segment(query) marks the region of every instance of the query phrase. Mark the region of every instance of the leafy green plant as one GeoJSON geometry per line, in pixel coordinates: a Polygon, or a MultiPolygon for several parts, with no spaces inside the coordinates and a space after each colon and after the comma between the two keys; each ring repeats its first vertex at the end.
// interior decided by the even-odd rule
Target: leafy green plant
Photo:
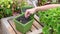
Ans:
{"type": "Polygon", "coordinates": [[[0,14],[0,19],[4,17],[2,16],[4,15],[0,14]]]}
{"type": "Polygon", "coordinates": [[[3,8],[10,8],[12,3],[14,2],[11,0],[0,0],[0,6],[3,8]]]}
{"type": "Polygon", "coordinates": [[[16,0],[14,1],[13,2],[13,6],[12,6],[14,10],[13,11],[17,13],[20,13],[21,9],[20,8],[20,3],[16,0]]]}
{"type": "Polygon", "coordinates": [[[4,16],[7,17],[5,16],[9,17],[7,16],[12,16],[12,12],[11,11],[13,10],[9,9],[5,9],[3,12],[4,16]]]}
{"type": "Polygon", "coordinates": [[[22,2],[20,4],[21,11],[22,13],[26,11],[28,9],[30,9],[34,7],[30,5],[29,5],[26,0],[22,0],[22,2]]]}
{"type": "Polygon", "coordinates": [[[27,5],[29,4],[25,1],[27,0],[22,0],[21,4],[20,2],[20,7],[27,5]]]}
{"type": "Polygon", "coordinates": [[[58,2],[58,0],[51,0],[52,2],[50,3],[57,4],[58,2]]]}
{"type": "Polygon", "coordinates": [[[40,0],[42,1],[41,4],[43,5],[48,1],[46,0],[40,0]]]}
{"type": "Polygon", "coordinates": [[[41,23],[44,23],[43,32],[43,34],[56,34],[60,34],[60,7],[56,7],[58,8],[53,8],[45,11],[41,11],[38,13],[40,18],[41,19],[39,19],[41,23]],[[51,29],[51,32],[50,31],[51,29]],[[50,32],[50,33],[49,33],[49,32],[50,32]]]}
{"type": "Polygon", "coordinates": [[[38,6],[46,5],[45,4],[49,1],[47,0],[38,0],[38,6]]]}
{"type": "Polygon", "coordinates": [[[12,7],[13,1],[11,0],[0,0],[0,18],[5,17],[12,16],[12,7]]]}

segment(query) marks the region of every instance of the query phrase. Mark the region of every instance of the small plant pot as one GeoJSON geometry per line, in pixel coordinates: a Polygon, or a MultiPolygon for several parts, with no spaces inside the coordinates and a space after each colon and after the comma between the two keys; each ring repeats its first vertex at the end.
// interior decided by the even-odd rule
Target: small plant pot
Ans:
{"type": "Polygon", "coordinates": [[[30,9],[34,7],[32,6],[22,6],[21,9],[22,12],[24,12],[28,9],[30,9]]]}
{"type": "Polygon", "coordinates": [[[20,14],[22,15],[17,16],[14,20],[16,28],[16,29],[24,34],[28,31],[29,31],[32,25],[34,20],[32,14],[29,18],[25,18],[24,15],[25,14],[20,14]]]}

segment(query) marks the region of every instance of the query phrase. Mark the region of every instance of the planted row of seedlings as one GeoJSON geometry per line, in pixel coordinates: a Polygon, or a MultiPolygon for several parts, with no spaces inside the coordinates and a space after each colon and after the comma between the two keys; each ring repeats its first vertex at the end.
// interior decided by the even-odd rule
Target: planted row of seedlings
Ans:
{"type": "Polygon", "coordinates": [[[44,11],[40,11],[36,14],[39,16],[39,21],[40,19],[39,23],[44,24],[43,26],[43,30],[42,33],[45,34],[60,34],[60,7],[56,7],[56,8],[49,9],[44,11]]]}

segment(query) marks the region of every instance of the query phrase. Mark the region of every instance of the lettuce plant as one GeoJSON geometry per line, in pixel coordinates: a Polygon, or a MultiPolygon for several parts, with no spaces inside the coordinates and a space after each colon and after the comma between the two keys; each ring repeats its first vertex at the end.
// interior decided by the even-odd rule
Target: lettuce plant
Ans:
{"type": "Polygon", "coordinates": [[[60,32],[60,7],[56,7],[56,8],[49,9],[45,11],[39,11],[39,13],[38,13],[40,18],[41,19],[39,19],[41,23],[44,23],[43,32],[43,34],[59,34],[60,32]]]}

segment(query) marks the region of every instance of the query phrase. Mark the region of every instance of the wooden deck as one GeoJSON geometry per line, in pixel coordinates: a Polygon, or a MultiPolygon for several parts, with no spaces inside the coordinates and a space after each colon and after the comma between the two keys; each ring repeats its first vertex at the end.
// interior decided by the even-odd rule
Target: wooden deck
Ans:
{"type": "MultiPolygon", "coordinates": [[[[3,34],[23,34],[15,29],[15,25],[13,21],[13,19],[15,16],[14,17],[10,17],[1,19],[2,26],[3,32],[3,34]]],[[[42,28],[40,24],[34,20],[33,24],[30,30],[31,31],[29,31],[25,34],[41,34],[42,32],[42,28]]]]}

